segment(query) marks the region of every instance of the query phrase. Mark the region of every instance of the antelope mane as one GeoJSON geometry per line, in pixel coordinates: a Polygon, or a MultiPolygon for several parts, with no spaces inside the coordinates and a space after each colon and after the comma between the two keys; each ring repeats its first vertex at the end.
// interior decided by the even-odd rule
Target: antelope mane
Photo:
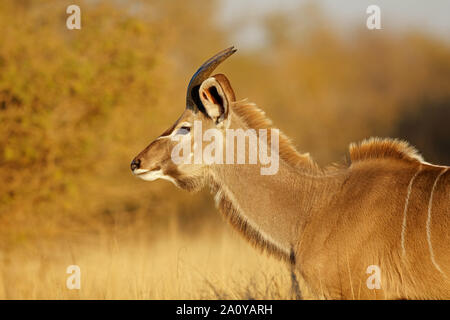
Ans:
{"type": "MultiPolygon", "coordinates": [[[[249,128],[256,129],[275,129],[279,130],[279,157],[288,164],[294,167],[300,167],[314,171],[318,169],[318,167],[312,159],[309,153],[302,154],[297,151],[290,138],[289,138],[282,132],[278,128],[274,127],[272,121],[266,117],[265,112],[259,108],[256,104],[249,102],[245,99],[233,103],[232,110],[249,128]]],[[[268,141],[270,141],[270,130],[268,130],[268,141]]]]}
{"type": "Polygon", "coordinates": [[[377,159],[386,158],[397,159],[412,163],[419,162],[424,162],[424,160],[417,150],[407,142],[402,140],[387,138],[384,139],[380,138],[371,138],[362,141],[358,144],[352,143],[349,148],[350,156],[352,162],[357,162],[372,159],[377,159]]]}

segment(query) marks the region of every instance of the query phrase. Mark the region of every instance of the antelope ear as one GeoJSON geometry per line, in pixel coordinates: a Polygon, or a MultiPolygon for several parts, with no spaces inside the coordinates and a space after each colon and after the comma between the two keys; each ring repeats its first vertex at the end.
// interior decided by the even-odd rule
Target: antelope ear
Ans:
{"type": "Polygon", "coordinates": [[[205,80],[201,85],[199,91],[200,99],[205,109],[206,114],[218,124],[228,118],[229,110],[231,103],[235,101],[235,96],[230,84],[227,78],[222,74],[218,74],[205,80]]]}

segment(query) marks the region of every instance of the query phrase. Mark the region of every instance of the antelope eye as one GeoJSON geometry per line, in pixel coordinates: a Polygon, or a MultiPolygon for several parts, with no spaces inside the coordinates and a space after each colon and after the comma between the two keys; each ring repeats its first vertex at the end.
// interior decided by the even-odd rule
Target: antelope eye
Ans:
{"type": "Polygon", "coordinates": [[[184,135],[188,134],[190,132],[191,128],[188,126],[184,126],[180,127],[177,131],[177,134],[184,135]]]}

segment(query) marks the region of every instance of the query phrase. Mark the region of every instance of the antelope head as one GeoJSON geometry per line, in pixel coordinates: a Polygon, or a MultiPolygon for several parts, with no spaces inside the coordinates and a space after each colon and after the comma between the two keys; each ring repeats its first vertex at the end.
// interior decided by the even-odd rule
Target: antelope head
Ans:
{"type": "Polygon", "coordinates": [[[236,51],[233,46],[218,53],[203,64],[192,77],[187,88],[186,108],[177,121],[168,129],[151,143],[132,160],[131,165],[132,174],[144,180],[151,181],[158,179],[167,179],[179,187],[190,190],[196,190],[205,185],[207,165],[203,163],[186,163],[176,164],[172,158],[172,151],[181,141],[192,146],[192,151],[196,148],[193,131],[194,123],[201,123],[202,130],[213,128],[224,130],[229,124],[229,110],[231,103],[235,101],[235,96],[227,78],[221,74],[210,76],[217,66],[236,51]]]}

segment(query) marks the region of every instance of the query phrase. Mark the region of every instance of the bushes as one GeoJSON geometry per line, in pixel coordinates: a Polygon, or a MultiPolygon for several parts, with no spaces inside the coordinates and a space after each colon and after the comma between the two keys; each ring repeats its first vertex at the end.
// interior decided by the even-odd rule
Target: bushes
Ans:
{"type": "MultiPolygon", "coordinates": [[[[0,176],[3,182],[0,187],[0,212],[5,220],[21,213],[25,216],[54,216],[62,204],[78,201],[86,179],[95,179],[96,172],[104,163],[106,157],[111,157],[109,161],[116,161],[119,155],[111,154],[111,147],[117,143],[117,136],[126,135],[123,126],[119,134],[113,123],[118,115],[142,113],[148,115],[144,107],[158,100],[157,90],[165,75],[157,71],[158,66],[163,64],[164,48],[161,44],[162,30],[156,25],[137,17],[122,12],[121,8],[104,4],[96,5],[85,3],[83,13],[84,28],[78,32],[65,29],[65,5],[60,1],[53,1],[53,6],[42,6],[37,2],[2,2],[0,13],[0,27],[6,35],[0,48],[0,161],[0,176]],[[56,212],[42,212],[42,204],[48,209],[56,212]],[[15,21],[20,16],[22,23],[15,21]],[[52,203],[52,209],[47,208],[52,203]]],[[[128,126],[135,125],[138,120],[123,116],[128,126]]],[[[78,212],[83,216],[89,212],[78,212]]],[[[133,151],[129,151],[130,158],[133,151]]]]}

